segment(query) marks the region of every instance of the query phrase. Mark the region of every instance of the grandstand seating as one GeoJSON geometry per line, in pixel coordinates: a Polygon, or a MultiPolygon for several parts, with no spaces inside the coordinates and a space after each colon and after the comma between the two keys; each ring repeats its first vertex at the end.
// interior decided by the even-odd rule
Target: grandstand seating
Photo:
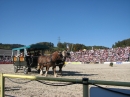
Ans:
{"type": "Polygon", "coordinates": [[[10,50],[0,49],[0,64],[11,64],[12,62],[11,58],[12,52],[12,50],[10,50]]]}
{"type": "Polygon", "coordinates": [[[88,50],[84,51],[82,50],[75,52],[71,52],[71,59],[68,59],[68,57],[66,61],[69,62],[80,62],[89,64],[91,63],[95,63],[95,64],[99,63],[110,62],[125,62],[130,61],[130,47],[123,47],[125,48],[121,47],[117,47],[119,48],[104,49],[100,49],[88,50]]]}
{"type": "MultiPolygon", "coordinates": [[[[86,50],[87,51],[81,50],[76,52],[72,52],[70,53],[71,55],[71,59],[69,58],[66,59],[66,62],[81,62],[83,64],[88,64],[95,63],[95,64],[107,62],[125,62],[130,61],[130,47],[118,47],[118,48],[102,49],[86,50]]],[[[0,49],[0,64],[7,64],[12,63],[11,58],[12,50],[8,50],[0,49]]]]}

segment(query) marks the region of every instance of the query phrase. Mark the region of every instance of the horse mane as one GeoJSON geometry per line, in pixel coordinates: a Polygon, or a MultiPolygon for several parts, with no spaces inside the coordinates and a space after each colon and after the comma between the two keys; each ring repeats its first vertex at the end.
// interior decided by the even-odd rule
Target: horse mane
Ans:
{"type": "Polygon", "coordinates": [[[61,57],[58,51],[54,51],[56,52],[52,53],[51,57],[52,55],[52,61],[60,60],[61,58],[61,57]]]}

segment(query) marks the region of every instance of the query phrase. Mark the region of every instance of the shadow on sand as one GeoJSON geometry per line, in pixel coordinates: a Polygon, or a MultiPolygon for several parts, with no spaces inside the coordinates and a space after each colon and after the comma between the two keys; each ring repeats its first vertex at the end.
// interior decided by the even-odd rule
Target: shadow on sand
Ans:
{"type": "MultiPolygon", "coordinates": [[[[88,76],[99,75],[97,74],[86,74],[81,72],[75,71],[62,71],[62,76],[88,76]]],[[[57,74],[60,75],[60,73],[57,74]]]]}
{"type": "MultiPolygon", "coordinates": [[[[97,74],[89,74],[77,71],[62,71],[62,77],[63,76],[90,76],[99,75],[97,74]]],[[[32,71],[27,73],[30,74],[36,74],[37,76],[37,74],[41,75],[39,74],[40,72],[39,73],[36,69],[32,69],[34,70],[30,70],[32,71]]],[[[51,70],[49,70],[48,73],[49,76],[53,76],[53,71],[51,70]]],[[[60,75],[59,71],[57,71],[55,72],[59,75],[57,76],[61,76],[61,73],[60,75]]],[[[44,74],[45,72],[45,68],[43,72],[44,74]]]]}
{"type": "MultiPolygon", "coordinates": [[[[81,72],[75,71],[62,71],[62,76],[88,76],[99,75],[97,74],[86,74],[81,72]]],[[[48,71],[48,75],[50,76],[51,74],[53,77],[53,71],[48,71]]],[[[56,73],[59,75],[57,76],[61,76],[61,72],[60,74],[57,70],[56,73]]],[[[40,74],[37,72],[37,71],[32,71],[32,73],[40,74]]],[[[45,72],[46,71],[42,72],[45,73],[45,72]]]]}

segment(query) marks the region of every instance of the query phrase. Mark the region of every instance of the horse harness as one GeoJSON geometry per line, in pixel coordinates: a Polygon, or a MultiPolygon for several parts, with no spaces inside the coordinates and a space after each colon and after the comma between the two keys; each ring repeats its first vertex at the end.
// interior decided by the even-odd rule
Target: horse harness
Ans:
{"type": "MultiPolygon", "coordinates": [[[[53,63],[54,62],[55,63],[53,60],[52,59],[52,55],[49,56],[50,60],[51,61],[47,61],[44,63],[42,64],[46,64],[53,63]]],[[[47,56],[46,55],[46,57],[47,57],[47,56]]]]}

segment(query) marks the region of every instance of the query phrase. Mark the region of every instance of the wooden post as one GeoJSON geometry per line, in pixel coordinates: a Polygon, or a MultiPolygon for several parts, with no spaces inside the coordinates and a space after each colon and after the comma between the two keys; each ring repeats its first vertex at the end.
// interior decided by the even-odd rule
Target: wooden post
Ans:
{"type": "Polygon", "coordinates": [[[2,73],[0,73],[0,97],[4,97],[4,78],[2,73]]]}
{"type": "Polygon", "coordinates": [[[84,78],[82,79],[83,85],[83,97],[89,97],[89,89],[88,78],[84,78]]]}

